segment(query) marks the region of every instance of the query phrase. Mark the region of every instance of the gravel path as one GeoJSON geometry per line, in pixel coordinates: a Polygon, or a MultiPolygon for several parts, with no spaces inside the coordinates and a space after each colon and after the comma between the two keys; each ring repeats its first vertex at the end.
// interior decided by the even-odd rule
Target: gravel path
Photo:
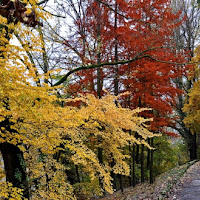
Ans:
{"type": "Polygon", "coordinates": [[[172,194],[171,193],[170,197],[166,198],[166,200],[200,200],[200,162],[197,162],[197,163],[190,167],[187,172],[181,179],[178,184],[174,187],[172,194]]]}

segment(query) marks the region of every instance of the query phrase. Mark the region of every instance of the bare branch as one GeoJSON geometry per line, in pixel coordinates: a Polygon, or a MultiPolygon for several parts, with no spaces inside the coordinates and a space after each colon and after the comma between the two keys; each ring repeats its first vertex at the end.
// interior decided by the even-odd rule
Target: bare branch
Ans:
{"type": "MultiPolygon", "coordinates": [[[[40,86],[41,86],[39,77],[39,73],[36,67],[33,57],[29,51],[25,49],[24,49],[30,60],[34,68],[34,70],[35,74],[38,79],[36,82],[37,85],[40,86]]],[[[24,46],[25,45],[20,37],[16,32],[15,35],[18,40],[22,46],[23,48],[24,46]]],[[[27,69],[29,69],[28,66],[27,69]]]]}
{"type": "Polygon", "coordinates": [[[52,12],[45,10],[47,9],[42,8],[42,10],[46,12],[55,17],[61,18],[65,18],[67,17],[63,16],[51,13],[52,12]]]}
{"type": "Polygon", "coordinates": [[[121,61],[115,62],[107,62],[99,64],[95,64],[91,65],[83,66],[73,69],[70,71],[65,75],[57,82],[52,86],[57,86],[61,84],[65,81],[66,81],[69,76],[74,73],[82,70],[93,69],[98,67],[107,66],[111,66],[121,64],[126,64],[131,63],[135,61],[139,60],[143,58],[148,58],[152,60],[157,62],[169,64],[176,65],[180,65],[195,64],[193,63],[181,63],[171,62],[159,60],[147,54],[143,55],[142,54],[148,51],[156,49],[162,47],[155,47],[150,49],[144,50],[144,51],[137,54],[133,59],[121,61]],[[141,55],[143,56],[140,56],[141,55]]]}
{"type": "Polygon", "coordinates": [[[105,1],[97,0],[99,2],[107,7],[111,10],[119,15],[124,18],[128,20],[133,20],[137,22],[146,23],[150,24],[149,23],[151,22],[144,21],[140,19],[136,19],[129,17],[128,17],[117,11],[113,8],[112,7],[112,6],[107,3],[103,2],[105,1]]]}
{"type": "Polygon", "coordinates": [[[39,2],[38,1],[37,5],[40,5],[48,2],[50,0],[43,0],[39,2]]]}

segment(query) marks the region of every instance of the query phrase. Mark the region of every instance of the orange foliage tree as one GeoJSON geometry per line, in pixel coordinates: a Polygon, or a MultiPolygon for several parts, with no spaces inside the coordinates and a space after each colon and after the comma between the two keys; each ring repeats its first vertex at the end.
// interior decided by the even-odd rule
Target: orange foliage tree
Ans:
{"type": "MultiPolygon", "coordinates": [[[[101,62],[106,64],[101,69],[101,88],[114,93],[115,77],[117,76],[119,94],[120,92],[130,91],[129,105],[132,109],[139,106],[153,108],[152,112],[146,112],[145,116],[154,117],[154,121],[151,126],[152,130],[164,132],[170,135],[177,135],[167,130],[166,127],[173,124],[171,119],[173,107],[175,104],[175,97],[182,92],[176,87],[171,80],[185,73],[189,66],[179,67],[176,63],[185,62],[185,56],[187,52],[177,53],[176,48],[172,41],[174,29],[182,23],[176,21],[179,17],[180,13],[174,14],[171,10],[169,0],[151,1],[126,1],[120,0],[116,1],[94,1],[90,0],[85,5],[85,15],[74,20],[74,25],[77,26],[77,32],[72,33],[77,36],[73,38],[73,41],[67,40],[66,45],[70,49],[70,42],[77,43],[80,49],[79,60],[80,64],[85,65],[91,65],[88,70],[77,70],[76,74],[72,78],[76,78],[76,82],[68,85],[68,94],[76,95],[77,92],[97,94],[97,75],[95,69],[89,69],[97,63],[97,52],[99,47],[101,54],[101,62]],[[100,22],[97,22],[97,2],[101,2],[101,15],[100,22]],[[100,46],[97,45],[97,24],[101,24],[100,46]],[[116,52],[115,54],[116,42],[117,46],[118,62],[116,63],[116,52]],[[114,21],[114,16],[117,12],[117,27],[114,21]],[[117,64],[117,75],[116,74],[116,66],[117,64]]],[[[123,104],[127,107],[127,98],[123,104]]]]}

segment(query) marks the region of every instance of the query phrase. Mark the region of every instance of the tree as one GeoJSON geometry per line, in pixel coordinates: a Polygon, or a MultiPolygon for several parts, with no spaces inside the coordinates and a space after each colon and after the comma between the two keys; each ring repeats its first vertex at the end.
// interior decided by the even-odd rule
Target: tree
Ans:
{"type": "MultiPolygon", "coordinates": [[[[128,156],[125,150],[128,146],[139,145],[150,148],[146,140],[157,135],[148,131],[147,127],[154,132],[168,132],[164,129],[172,123],[170,116],[172,112],[172,106],[175,102],[173,97],[181,92],[174,85],[172,80],[183,74],[185,69],[178,68],[178,62],[185,59],[171,45],[172,31],[180,24],[175,20],[180,15],[171,13],[168,0],[145,2],[133,1],[76,1],[68,0],[69,7],[73,12],[68,14],[72,15],[75,30],[71,31],[66,38],[49,24],[45,17],[45,8],[40,6],[36,2],[30,5],[34,11],[36,19],[33,25],[37,25],[37,30],[20,24],[26,24],[24,17],[31,11],[22,4],[23,12],[18,15],[14,12],[14,20],[7,25],[8,19],[12,18],[12,8],[7,14],[2,16],[1,49],[2,54],[1,65],[2,93],[1,150],[5,159],[8,154],[2,144],[6,143],[14,149],[13,160],[17,159],[17,165],[11,175],[13,185],[22,189],[18,184],[22,179],[27,181],[26,187],[28,192],[22,195],[27,198],[68,199],[74,197],[73,188],[92,187],[99,196],[102,191],[98,186],[100,179],[102,190],[113,193],[110,174],[129,175],[130,167],[126,161],[128,156]],[[64,47],[68,55],[67,59],[62,60],[58,53],[54,52],[58,59],[50,59],[48,52],[52,35],[54,40],[52,45],[64,47]],[[21,46],[10,45],[7,35],[11,36],[13,32],[20,42],[21,46]],[[119,97],[108,95],[101,89],[105,88],[119,97]],[[38,26],[42,17],[44,27],[38,26]],[[73,99],[66,99],[65,96],[80,97],[73,99]],[[71,172],[75,171],[75,177],[74,181],[71,172]],[[83,95],[77,94],[77,88],[83,95]],[[87,93],[93,93],[98,99],[87,93]],[[154,117],[154,121],[150,122],[150,117],[154,117]],[[57,75],[60,70],[62,75],[57,75]],[[126,90],[129,94],[123,94],[126,90]],[[101,149],[101,153],[96,153],[101,149]],[[16,155],[20,153],[20,158],[16,155]],[[63,88],[60,86],[65,83],[63,88]]],[[[7,197],[10,185],[5,183],[7,197]]],[[[8,178],[9,168],[5,166],[8,178]]],[[[12,168],[15,164],[9,163],[12,168]]],[[[142,161],[140,167],[144,167],[142,161]]],[[[22,190],[18,190],[19,196],[22,190]]]]}
{"type": "MultiPolygon", "coordinates": [[[[25,27],[18,21],[15,26],[11,21],[9,24],[6,17],[1,16],[1,24],[3,27],[1,31],[1,57],[0,61],[1,69],[1,136],[0,140],[7,180],[11,182],[13,186],[22,189],[13,194],[8,190],[11,184],[1,183],[0,193],[2,197],[9,198],[13,196],[21,195],[26,198],[31,198],[38,199],[42,198],[51,199],[72,199],[74,195],[72,187],[67,180],[66,170],[63,161],[64,156],[75,164],[81,166],[84,172],[90,177],[92,182],[98,175],[103,181],[103,186],[106,191],[112,192],[110,177],[110,169],[107,163],[112,155],[115,160],[115,166],[113,166],[115,173],[124,174],[128,174],[129,170],[128,166],[124,160],[126,157],[121,150],[124,146],[130,143],[142,143],[149,147],[145,140],[148,137],[154,137],[154,135],[146,129],[145,124],[150,119],[145,119],[136,115],[145,109],[129,110],[116,105],[117,98],[109,95],[103,98],[98,100],[93,96],[86,96],[76,100],[83,102],[82,103],[81,109],[69,106],[61,107],[59,101],[66,101],[57,97],[56,88],[48,86],[47,81],[48,74],[38,74],[29,52],[40,51],[44,54],[44,47],[41,35],[37,34],[33,28],[25,27]],[[16,46],[9,43],[9,38],[13,32],[22,40],[24,46],[16,46]],[[100,146],[107,154],[104,164],[101,164],[95,152],[100,146]],[[132,136],[125,133],[128,130],[136,131],[143,139],[139,141],[132,136]],[[101,137],[101,142],[92,147],[90,140],[91,137],[95,139],[101,137]],[[12,153],[13,160],[7,165],[6,160],[8,154],[12,153]],[[5,145],[11,147],[12,151],[6,151],[5,145]],[[28,182],[19,185],[17,184],[25,180],[28,182]],[[113,116],[120,115],[113,121],[113,116]],[[11,172],[9,167],[14,170],[11,172]],[[23,190],[26,183],[25,191],[23,190]],[[40,77],[41,81],[37,81],[40,77]],[[71,153],[66,154],[67,151],[71,153]]],[[[43,12],[37,5],[32,6],[38,16],[43,16],[43,12]]],[[[77,101],[75,100],[69,100],[66,102],[77,101]]]]}
{"type": "MultiPolygon", "coordinates": [[[[6,173],[6,180],[11,183],[14,187],[18,187],[24,189],[24,196],[28,198],[29,194],[27,183],[27,178],[24,166],[22,164],[24,159],[22,151],[16,146],[11,143],[8,143],[9,139],[5,136],[6,132],[10,132],[10,134],[17,134],[17,130],[11,127],[15,123],[11,120],[12,116],[10,113],[11,107],[10,102],[9,104],[10,99],[9,95],[4,95],[0,98],[3,102],[2,106],[4,111],[8,114],[2,113],[1,126],[1,132],[4,134],[2,143],[0,145],[0,149],[4,160],[4,164],[6,173]]],[[[14,2],[8,1],[2,1],[0,7],[0,13],[4,18],[1,17],[1,25],[0,29],[1,35],[1,50],[0,54],[1,62],[2,67],[4,68],[3,73],[5,73],[6,67],[9,71],[7,64],[8,61],[13,58],[12,53],[7,55],[6,52],[13,49],[9,46],[9,41],[11,36],[10,34],[14,31],[13,26],[19,22],[26,24],[31,27],[35,26],[40,23],[36,20],[36,16],[34,11],[26,8],[26,4],[18,1],[14,2]]],[[[15,71],[15,74],[10,75],[12,80],[12,76],[18,76],[19,79],[21,77],[15,71]]],[[[5,87],[4,89],[10,89],[5,87]]],[[[12,71],[14,69],[11,69],[10,72],[12,71]]],[[[7,81],[10,82],[9,78],[7,81]]],[[[14,57],[16,56],[14,52],[14,57]]],[[[4,81],[6,84],[5,80],[4,81]]]]}
{"type": "MultiPolygon", "coordinates": [[[[186,53],[185,57],[190,61],[194,55],[195,45],[199,40],[199,30],[200,26],[199,22],[200,12],[199,8],[197,5],[196,1],[191,0],[189,1],[178,1],[174,0],[172,3],[172,8],[176,13],[178,9],[182,12],[183,20],[182,25],[175,29],[174,34],[174,38],[178,51],[186,53]]],[[[196,133],[192,133],[190,129],[186,127],[183,121],[187,114],[183,110],[184,105],[188,100],[188,94],[196,80],[195,78],[191,79],[189,75],[194,69],[193,65],[189,65],[185,70],[185,74],[174,79],[174,81],[178,88],[184,92],[178,94],[176,100],[176,104],[175,108],[176,114],[175,124],[173,127],[185,140],[187,144],[190,155],[190,160],[196,159],[197,157],[196,133]]]]}
{"type": "Polygon", "coordinates": [[[195,73],[191,74],[191,79],[196,79],[196,80],[193,85],[193,86],[188,95],[189,96],[188,100],[189,101],[185,103],[183,110],[186,114],[187,113],[186,117],[184,119],[184,123],[185,123],[187,128],[190,129],[191,134],[194,135],[195,133],[199,133],[199,118],[198,120],[199,114],[199,103],[198,99],[199,95],[199,68],[198,64],[199,60],[199,46],[195,49],[194,54],[195,55],[192,59],[192,61],[196,62],[195,69],[195,73]]]}
{"type": "MultiPolygon", "coordinates": [[[[177,88],[172,82],[172,79],[178,78],[185,73],[186,67],[177,67],[176,63],[186,61],[182,52],[176,53],[176,47],[171,45],[171,41],[174,29],[181,24],[177,20],[181,13],[172,13],[170,7],[170,2],[165,0],[161,2],[147,2],[143,3],[136,1],[133,6],[131,2],[119,1],[97,1],[101,3],[101,20],[97,21],[97,13],[98,7],[96,1],[83,2],[77,1],[69,1],[75,15],[71,14],[76,31],[71,33],[74,37],[65,38],[65,40],[61,39],[67,47],[73,51],[78,57],[74,66],[78,63],[83,64],[83,67],[73,69],[77,71],[73,78],[77,80],[69,84],[68,94],[76,95],[77,92],[97,94],[97,75],[94,69],[98,59],[96,55],[99,50],[101,50],[101,63],[97,66],[106,66],[101,72],[101,78],[106,84],[103,85],[101,81],[101,87],[116,94],[126,91],[131,92],[130,99],[130,108],[134,108],[138,106],[145,107],[151,107],[154,111],[144,113],[144,117],[155,117],[150,129],[154,131],[164,132],[170,135],[177,135],[172,132],[167,131],[166,127],[172,126],[174,122],[171,115],[175,102],[174,97],[181,93],[181,89],[177,88]],[[98,46],[97,27],[101,23],[101,44],[98,46]],[[80,71],[84,68],[83,57],[85,62],[92,64],[87,67],[88,71],[80,71]],[[117,25],[112,18],[117,14],[117,25]],[[76,9],[76,2],[81,8],[76,9]],[[77,54],[77,52],[84,52],[84,56],[81,54],[77,54]],[[77,51],[77,47],[81,48],[81,51],[77,51]],[[115,5],[119,5],[117,11],[115,5]],[[116,52],[116,42],[118,50],[116,52]],[[170,58],[173,62],[168,62],[170,58]]],[[[67,74],[60,80],[64,81],[71,74],[67,74]]],[[[122,103],[125,107],[127,103],[123,98],[122,103]]]]}

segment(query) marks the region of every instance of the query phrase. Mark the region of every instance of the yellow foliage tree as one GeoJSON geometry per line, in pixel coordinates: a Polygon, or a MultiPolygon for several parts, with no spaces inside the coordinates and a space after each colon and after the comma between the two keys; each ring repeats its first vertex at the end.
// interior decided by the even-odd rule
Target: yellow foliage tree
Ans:
{"type": "Polygon", "coordinates": [[[185,105],[183,110],[188,114],[184,120],[184,123],[190,128],[191,128],[193,132],[197,132],[197,134],[200,130],[200,108],[200,104],[199,100],[200,96],[200,83],[199,79],[200,75],[199,63],[200,59],[200,46],[198,46],[195,50],[195,55],[192,59],[192,63],[193,61],[195,63],[194,68],[194,70],[190,75],[191,82],[193,80],[194,83],[192,88],[188,96],[188,101],[185,105]]]}
{"type": "MultiPolygon", "coordinates": [[[[146,142],[145,139],[156,136],[147,130],[145,123],[151,120],[138,117],[138,113],[145,109],[130,110],[116,105],[117,97],[108,95],[101,99],[97,99],[93,96],[89,95],[81,97],[82,106],[79,108],[68,106],[61,107],[59,103],[60,99],[56,94],[56,88],[50,87],[46,83],[38,84],[38,78],[45,79],[47,74],[39,75],[34,65],[27,55],[27,51],[42,51],[42,41],[40,37],[34,34],[33,28],[26,27],[19,22],[17,24],[9,23],[8,25],[6,17],[0,16],[1,25],[0,38],[0,79],[1,83],[0,88],[0,148],[3,156],[7,181],[13,183],[3,182],[0,185],[0,196],[11,199],[29,198],[36,199],[74,199],[73,187],[68,181],[66,171],[66,167],[62,161],[64,156],[76,165],[81,166],[84,172],[89,176],[91,181],[99,177],[103,180],[103,186],[106,191],[113,192],[112,187],[110,174],[111,170],[118,174],[129,174],[129,168],[125,160],[127,156],[122,150],[126,145],[135,143],[139,144],[143,144],[150,148],[146,142]],[[9,42],[13,32],[18,34],[23,42],[24,46],[13,46],[9,42]],[[20,168],[11,169],[14,161],[8,160],[8,155],[7,146],[11,151],[13,158],[20,164],[20,168]],[[98,147],[102,148],[106,159],[102,165],[99,161],[96,152],[98,147]],[[129,134],[129,130],[138,133],[143,139],[138,140],[134,136],[129,134]],[[108,163],[113,157],[116,162],[112,170],[108,163]],[[61,154],[61,152],[70,152],[70,154],[61,154]],[[8,162],[4,162],[7,158],[8,162]]],[[[32,1],[32,7],[39,17],[45,18],[43,13],[37,3],[32,1]]],[[[77,101],[69,99],[65,101],[77,101]]]]}
{"type": "Polygon", "coordinates": [[[189,94],[189,100],[187,104],[185,104],[184,109],[184,110],[187,114],[186,118],[184,119],[184,123],[190,128],[194,131],[192,132],[197,132],[197,134],[200,130],[200,104],[199,100],[200,96],[200,82],[199,80],[195,82],[192,89],[189,94]]]}

